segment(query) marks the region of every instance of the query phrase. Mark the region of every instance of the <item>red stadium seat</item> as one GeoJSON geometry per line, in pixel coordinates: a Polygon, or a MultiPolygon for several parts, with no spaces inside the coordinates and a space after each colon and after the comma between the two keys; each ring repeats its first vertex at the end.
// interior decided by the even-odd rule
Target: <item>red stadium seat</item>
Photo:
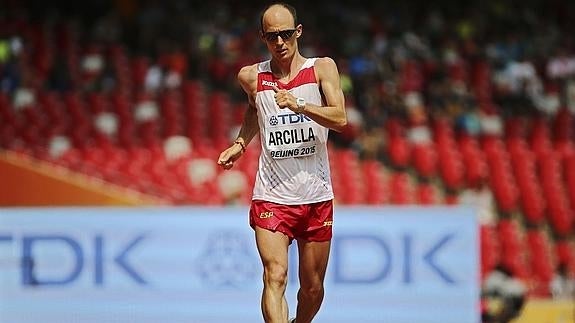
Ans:
{"type": "Polygon", "coordinates": [[[395,167],[399,167],[403,168],[407,167],[410,162],[411,158],[411,148],[409,143],[407,139],[403,137],[390,137],[387,149],[387,153],[391,162],[395,167]]]}
{"type": "Polygon", "coordinates": [[[575,273],[575,244],[571,241],[567,239],[559,239],[555,244],[555,255],[557,264],[563,264],[567,266],[571,271],[571,273],[575,273]]]}
{"type": "Polygon", "coordinates": [[[545,297],[550,295],[549,288],[549,284],[553,276],[555,266],[554,259],[552,256],[552,247],[544,231],[535,229],[527,231],[527,240],[530,257],[530,266],[533,272],[533,277],[537,285],[535,291],[536,295],[545,297]]]}
{"type": "Polygon", "coordinates": [[[410,204],[414,201],[413,189],[410,178],[408,173],[404,172],[392,172],[390,175],[389,185],[390,203],[400,205],[410,204]]]}
{"type": "Polygon", "coordinates": [[[414,144],[412,150],[413,166],[420,176],[424,177],[429,178],[435,175],[437,171],[437,155],[432,144],[414,144]]]}
{"type": "Polygon", "coordinates": [[[471,68],[471,84],[472,90],[476,97],[479,102],[487,102],[491,101],[492,95],[491,73],[491,69],[488,62],[484,60],[481,60],[474,63],[471,68]]]}
{"type": "Polygon", "coordinates": [[[488,175],[488,168],[485,156],[479,145],[478,139],[468,136],[462,136],[459,138],[458,147],[462,158],[463,166],[465,170],[465,181],[468,186],[472,187],[476,186],[481,182],[487,179],[488,175]]]}
{"type": "Polygon", "coordinates": [[[432,205],[438,203],[438,199],[435,188],[431,183],[418,183],[416,187],[416,203],[422,205],[432,205]]]}
{"type": "Polygon", "coordinates": [[[480,240],[481,262],[481,277],[485,277],[499,264],[501,260],[500,249],[500,245],[498,236],[497,232],[497,228],[491,225],[480,225],[480,240]]]}
{"type": "Polygon", "coordinates": [[[414,60],[406,60],[401,67],[399,78],[400,82],[399,86],[401,93],[416,92],[420,92],[423,87],[424,80],[421,66],[414,60]]]}
{"type": "Polygon", "coordinates": [[[525,281],[527,280],[531,273],[530,267],[527,264],[526,254],[527,250],[525,246],[523,235],[520,231],[516,222],[509,219],[501,219],[498,223],[498,236],[501,243],[501,263],[507,268],[517,277],[525,281]]]}
{"type": "Polygon", "coordinates": [[[388,193],[386,189],[386,180],[383,173],[383,166],[378,161],[374,160],[367,160],[362,162],[363,178],[365,179],[366,191],[366,204],[383,204],[387,202],[388,193]]]}

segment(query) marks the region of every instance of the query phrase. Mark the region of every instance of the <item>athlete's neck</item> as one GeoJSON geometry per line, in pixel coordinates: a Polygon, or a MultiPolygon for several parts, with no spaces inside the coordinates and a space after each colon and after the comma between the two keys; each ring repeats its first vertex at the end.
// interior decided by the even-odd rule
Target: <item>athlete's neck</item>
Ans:
{"type": "Polygon", "coordinates": [[[297,52],[294,56],[285,60],[278,60],[272,59],[271,64],[272,71],[275,77],[279,79],[287,78],[290,79],[294,74],[298,72],[301,67],[304,63],[306,59],[305,57],[298,53],[297,52]]]}

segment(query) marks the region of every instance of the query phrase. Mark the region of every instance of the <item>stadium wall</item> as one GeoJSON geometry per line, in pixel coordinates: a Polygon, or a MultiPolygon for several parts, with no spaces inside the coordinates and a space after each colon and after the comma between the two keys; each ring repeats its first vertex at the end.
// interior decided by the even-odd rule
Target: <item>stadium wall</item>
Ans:
{"type": "Polygon", "coordinates": [[[8,151],[0,151],[0,158],[0,206],[51,206],[55,205],[72,206],[121,205],[132,206],[167,204],[162,200],[104,182],[98,179],[73,172],[65,168],[8,151]]]}
{"type": "MultiPolygon", "coordinates": [[[[247,207],[118,208],[101,207],[97,208],[18,208],[0,209],[0,314],[3,322],[133,322],[208,323],[261,321],[259,302],[261,290],[261,267],[247,217],[247,207]]],[[[326,280],[325,304],[314,323],[380,322],[409,323],[479,323],[479,255],[477,224],[473,210],[459,207],[391,207],[379,208],[338,206],[336,210],[331,258],[326,280]]],[[[290,273],[287,298],[293,312],[297,289],[297,255],[292,246],[290,256],[290,273]]]]}

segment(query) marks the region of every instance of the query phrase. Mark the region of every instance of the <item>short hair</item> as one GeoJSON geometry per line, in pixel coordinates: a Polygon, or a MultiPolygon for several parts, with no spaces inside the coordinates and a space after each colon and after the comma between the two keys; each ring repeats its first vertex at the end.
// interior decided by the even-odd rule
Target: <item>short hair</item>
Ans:
{"type": "Polygon", "coordinates": [[[263,33],[263,21],[264,15],[267,10],[273,6],[277,5],[282,7],[288,10],[292,16],[292,17],[294,21],[294,26],[295,28],[298,24],[297,15],[296,9],[292,6],[286,3],[282,2],[277,2],[267,6],[261,11],[260,18],[260,29],[263,33]]]}

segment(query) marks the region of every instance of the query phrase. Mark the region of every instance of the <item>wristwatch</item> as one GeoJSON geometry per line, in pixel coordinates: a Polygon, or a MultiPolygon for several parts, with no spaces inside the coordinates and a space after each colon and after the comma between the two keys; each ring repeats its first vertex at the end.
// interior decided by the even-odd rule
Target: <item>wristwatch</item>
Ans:
{"type": "Polygon", "coordinates": [[[301,113],[304,112],[306,104],[306,100],[304,98],[300,97],[299,96],[296,100],[297,108],[297,113],[301,113]]]}

